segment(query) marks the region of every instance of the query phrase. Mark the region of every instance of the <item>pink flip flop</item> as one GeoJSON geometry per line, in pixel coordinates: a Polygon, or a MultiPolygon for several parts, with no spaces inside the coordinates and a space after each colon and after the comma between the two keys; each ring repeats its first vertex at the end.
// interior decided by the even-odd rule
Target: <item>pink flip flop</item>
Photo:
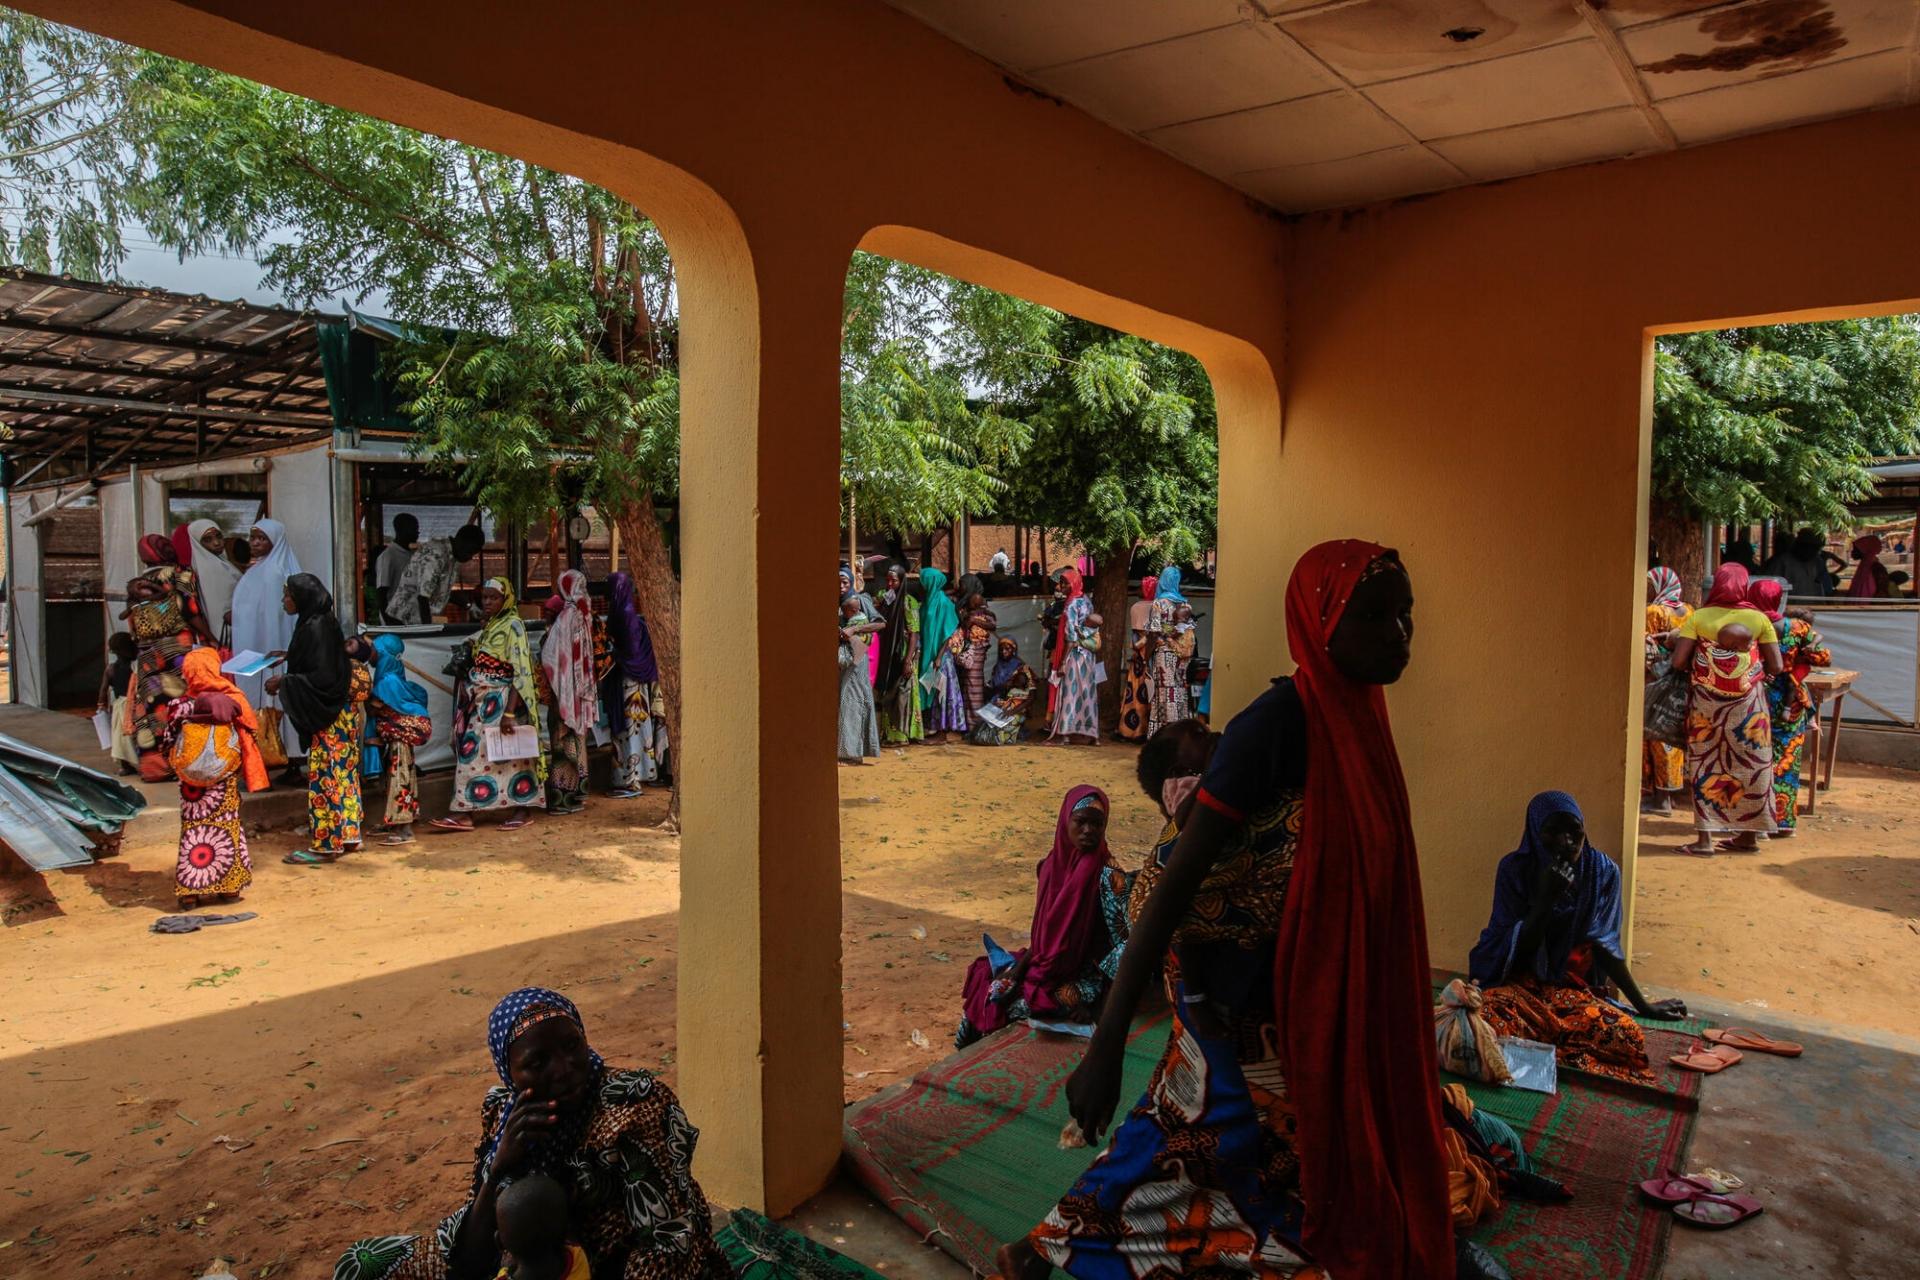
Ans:
{"type": "Polygon", "coordinates": [[[1674,1067],[1706,1074],[1716,1073],[1740,1062],[1744,1056],[1738,1050],[1727,1046],[1717,1046],[1710,1048],[1697,1043],[1684,1054],[1670,1055],[1669,1060],[1674,1067]]]}
{"type": "Polygon", "coordinates": [[[1692,1225],[1707,1229],[1727,1229],[1764,1212],[1764,1207],[1753,1197],[1737,1194],[1710,1194],[1700,1195],[1674,1206],[1673,1213],[1677,1218],[1692,1225]]]}
{"type": "Polygon", "coordinates": [[[1797,1043],[1776,1040],[1749,1029],[1737,1028],[1711,1028],[1701,1032],[1706,1039],[1718,1045],[1726,1046],[1734,1049],[1767,1053],[1785,1057],[1799,1057],[1804,1051],[1803,1046],[1797,1043]]]}
{"type": "Polygon", "coordinates": [[[1670,1169],[1666,1176],[1645,1180],[1639,1184],[1641,1192],[1650,1199],[1670,1206],[1685,1203],[1703,1195],[1718,1194],[1716,1186],[1705,1179],[1675,1174],[1670,1169]]]}

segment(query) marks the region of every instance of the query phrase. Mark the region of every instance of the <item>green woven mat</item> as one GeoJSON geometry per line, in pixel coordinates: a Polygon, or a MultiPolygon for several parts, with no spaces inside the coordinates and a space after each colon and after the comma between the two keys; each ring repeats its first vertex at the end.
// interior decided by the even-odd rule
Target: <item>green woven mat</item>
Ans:
{"type": "MultiPolygon", "coordinates": [[[[847,1160],[858,1178],[917,1231],[980,1274],[991,1274],[997,1246],[1019,1237],[1040,1220],[1093,1158],[1088,1149],[1059,1150],[1058,1138],[1067,1118],[1063,1087],[1084,1052],[1085,1041],[1014,1027],[986,1039],[848,1110],[844,1126],[847,1160]]],[[[1567,1072],[1557,1096],[1469,1083],[1469,1094],[1518,1130],[1544,1175],[1568,1184],[1577,1199],[1567,1206],[1508,1205],[1475,1236],[1519,1275],[1571,1280],[1642,1280],[1656,1274],[1671,1218],[1640,1207],[1635,1184],[1682,1160],[1694,1117],[1692,1100],[1662,1089],[1624,1087],[1567,1072]]],[[[1124,1065],[1123,1107],[1142,1094],[1165,1045],[1170,1016],[1164,1012],[1136,1023],[1124,1065]]]]}
{"type": "Polygon", "coordinates": [[[734,1210],[715,1238],[737,1276],[745,1280],[779,1280],[815,1277],[829,1278],[858,1277],[883,1280],[878,1273],[749,1209],[734,1210]]]}
{"type": "MultiPolygon", "coordinates": [[[[934,1243],[983,1275],[991,1274],[998,1245],[1022,1237],[1081,1174],[1096,1153],[1086,1148],[1061,1150],[1057,1144],[1068,1117],[1063,1085],[1084,1054],[1085,1039],[1033,1031],[1021,1024],[991,1036],[848,1110],[843,1128],[846,1155],[857,1177],[891,1209],[934,1243]]],[[[1136,1022],[1123,1063],[1122,1111],[1143,1093],[1165,1046],[1172,1016],[1165,1010],[1136,1022]]]]}

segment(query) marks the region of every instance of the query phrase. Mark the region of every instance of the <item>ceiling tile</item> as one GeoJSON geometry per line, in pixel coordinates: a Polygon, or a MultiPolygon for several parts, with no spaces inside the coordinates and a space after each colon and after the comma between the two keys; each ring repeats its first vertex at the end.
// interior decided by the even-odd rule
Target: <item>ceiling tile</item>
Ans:
{"type": "Polygon", "coordinates": [[[1262,25],[1242,24],[1034,72],[1037,84],[1124,128],[1142,130],[1298,98],[1337,87],[1337,83],[1286,39],[1262,25]]]}
{"type": "Polygon", "coordinates": [[[1623,108],[1431,141],[1428,145],[1476,180],[1489,181],[1578,164],[1661,150],[1664,145],[1643,113],[1638,108],[1623,108]]]}
{"type": "Polygon", "coordinates": [[[1315,164],[1280,167],[1233,175],[1229,180],[1235,186],[1286,212],[1302,212],[1355,205],[1459,185],[1465,181],[1450,165],[1421,146],[1410,146],[1315,164]]]}
{"type": "Polygon", "coordinates": [[[1496,60],[1366,87],[1368,96],[1422,139],[1481,132],[1506,126],[1631,105],[1632,99],[1618,69],[1596,40],[1582,40],[1496,60]]]}
{"type": "Polygon", "coordinates": [[[1318,162],[1383,150],[1409,142],[1406,132],[1352,90],[1344,90],[1151,131],[1148,140],[1205,171],[1222,174],[1318,162]]]}
{"type": "Polygon", "coordinates": [[[890,4],[1003,66],[1022,71],[1158,41],[1240,21],[1244,13],[1234,0],[917,0],[887,0],[890,4]]]}
{"type": "Polygon", "coordinates": [[[1652,98],[1659,100],[1809,68],[1904,45],[1912,38],[1915,16],[1914,0],[1759,0],[1753,3],[1626,31],[1621,38],[1652,98]]]}
{"type": "Polygon", "coordinates": [[[1905,49],[1885,51],[1808,70],[1661,101],[1656,105],[1682,144],[1689,145],[1847,113],[1895,105],[1905,100],[1909,55],[1905,49]]]}
{"type": "Polygon", "coordinates": [[[1706,9],[1725,5],[1728,0],[1596,0],[1593,6],[1611,26],[1617,29],[1625,29],[1662,21],[1706,9]]]}
{"type": "Polygon", "coordinates": [[[1408,76],[1484,60],[1575,38],[1588,30],[1583,20],[1567,0],[1361,0],[1357,3],[1278,18],[1282,28],[1355,84],[1408,76]]]}

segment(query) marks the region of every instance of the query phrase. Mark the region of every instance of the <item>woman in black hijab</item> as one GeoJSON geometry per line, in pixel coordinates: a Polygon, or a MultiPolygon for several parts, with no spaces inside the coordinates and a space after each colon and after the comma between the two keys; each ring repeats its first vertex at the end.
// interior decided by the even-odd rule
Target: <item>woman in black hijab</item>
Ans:
{"type": "Polygon", "coordinates": [[[300,573],[287,578],[283,607],[298,618],[286,657],[286,674],[268,680],[267,691],[278,696],[308,755],[310,848],[288,855],[286,861],[308,865],[332,861],[360,843],[361,812],[359,706],[367,690],[356,689],[355,670],[328,591],[314,574],[300,573]]]}

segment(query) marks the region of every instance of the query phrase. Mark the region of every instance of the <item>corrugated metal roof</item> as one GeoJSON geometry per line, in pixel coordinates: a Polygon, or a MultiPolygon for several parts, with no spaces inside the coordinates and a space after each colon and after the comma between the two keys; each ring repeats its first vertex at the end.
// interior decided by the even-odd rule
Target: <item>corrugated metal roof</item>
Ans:
{"type": "Polygon", "coordinates": [[[128,463],[164,465],[269,448],[325,435],[332,429],[315,328],[340,317],[29,272],[17,267],[0,268],[0,422],[9,430],[0,450],[11,462],[14,484],[29,474],[58,479],[122,469],[128,463]]]}

